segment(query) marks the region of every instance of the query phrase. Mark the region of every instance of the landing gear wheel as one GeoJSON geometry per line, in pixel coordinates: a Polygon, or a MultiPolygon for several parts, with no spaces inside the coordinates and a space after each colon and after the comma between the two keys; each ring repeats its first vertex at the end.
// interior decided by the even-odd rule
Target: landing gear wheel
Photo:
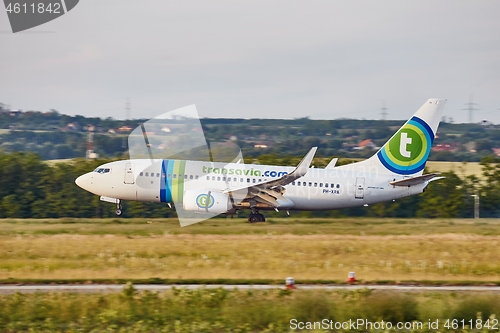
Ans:
{"type": "Polygon", "coordinates": [[[249,222],[252,223],[260,222],[260,217],[259,215],[261,214],[251,214],[248,219],[249,222]]]}
{"type": "Polygon", "coordinates": [[[117,200],[116,207],[116,209],[115,213],[117,216],[121,216],[123,212],[122,209],[121,201],[119,200],[117,200]]]}
{"type": "Polygon", "coordinates": [[[264,215],[259,213],[256,206],[256,202],[254,201],[252,202],[250,202],[251,212],[250,217],[249,215],[248,221],[251,223],[261,222],[265,222],[265,218],[264,215]]]}
{"type": "Polygon", "coordinates": [[[257,213],[253,213],[249,216],[248,220],[250,223],[265,222],[265,218],[263,214],[257,213]]]}

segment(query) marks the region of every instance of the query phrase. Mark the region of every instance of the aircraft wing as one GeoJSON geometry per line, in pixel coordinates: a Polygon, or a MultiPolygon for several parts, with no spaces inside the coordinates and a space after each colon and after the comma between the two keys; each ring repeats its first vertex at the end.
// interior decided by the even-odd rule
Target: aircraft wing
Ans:
{"type": "Polygon", "coordinates": [[[278,207],[282,205],[278,201],[288,201],[282,197],[285,192],[284,186],[304,176],[308,171],[318,147],[312,147],[292,172],[281,177],[280,178],[244,187],[233,189],[225,190],[224,193],[235,194],[242,190],[246,190],[248,192],[244,201],[248,201],[253,200],[270,205],[274,207],[278,207]]]}
{"type": "Polygon", "coordinates": [[[428,174],[415,177],[408,178],[391,182],[390,183],[391,185],[396,186],[412,186],[424,183],[428,181],[434,181],[436,180],[446,178],[444,177],[439,177],[439,173],[430,173],[432,174],[428,174]]]}

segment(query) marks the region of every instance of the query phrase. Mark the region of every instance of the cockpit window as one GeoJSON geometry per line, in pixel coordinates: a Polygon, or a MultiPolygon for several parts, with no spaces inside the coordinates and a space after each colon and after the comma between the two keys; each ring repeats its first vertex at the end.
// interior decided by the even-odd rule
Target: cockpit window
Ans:
{"type": "Polygon", "coordinates": [[[109,168],[98,168],[94,170],[94,172],[101,173],[101,174],[105,173],[109,173],[111,169],[109,168]]]}

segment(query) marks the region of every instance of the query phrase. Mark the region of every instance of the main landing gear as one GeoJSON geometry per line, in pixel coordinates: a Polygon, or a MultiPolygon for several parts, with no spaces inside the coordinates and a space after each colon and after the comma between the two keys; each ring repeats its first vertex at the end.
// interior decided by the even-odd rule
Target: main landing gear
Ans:
{"type": "Polygon", "coordinates": [[[252,212],[248,218],[249,223],[265,222],[265,217],[264,215],[259,213],[256,209],[252,208],[252,212]]]}
{"type": "Polygon", "coordinates": [[[121,201],[119,200],[117,200],[116,205],[116,209],[115,213],[117,216],[121,216],[123,212],[123,207],[122,209],[121,201]]]}

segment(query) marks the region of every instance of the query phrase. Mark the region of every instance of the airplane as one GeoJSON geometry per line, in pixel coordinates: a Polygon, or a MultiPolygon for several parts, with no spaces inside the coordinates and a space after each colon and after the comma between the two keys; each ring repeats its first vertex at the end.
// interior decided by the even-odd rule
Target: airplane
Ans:
{"type": "Polygon", "coordinates": [[[217,214],[234,213],[238,210],[250,209],[249,222],[266,222],[261,210],[306,210],[313,211],[365,206],[418,194],[425,191],[430,182],[443,178],[435,173],[423,174],[439,124],[446,100],[433,98],[427,100],[409,120],[371,157],[362,161],[346,165],[336,166],[337,159],[333,159],[325,168],[310,167],[318,147],[312,147],[296,167],[279,166],[167,159],[135,159],[111,162],[101,165],[93,171],[80,176],[74,181],[80,188],[100,196],[102,201],[116,203],[116,215],[122,215],[122,200],[165,203],[188,212],[217,214]]]}

